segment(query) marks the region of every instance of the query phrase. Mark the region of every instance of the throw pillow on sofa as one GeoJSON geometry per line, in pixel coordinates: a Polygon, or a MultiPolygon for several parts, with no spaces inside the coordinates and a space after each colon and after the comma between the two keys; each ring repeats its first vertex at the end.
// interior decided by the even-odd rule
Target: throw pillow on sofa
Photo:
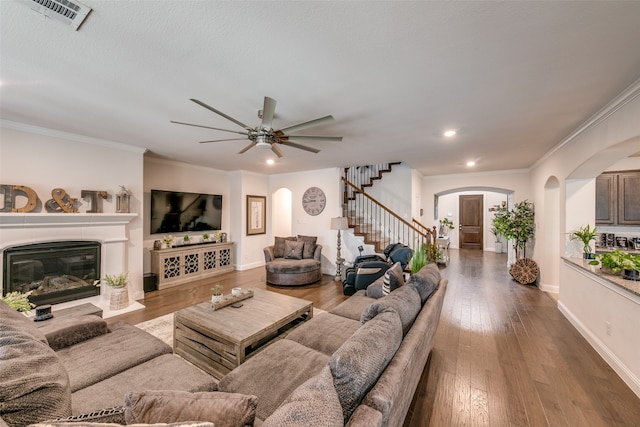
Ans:
{"type": "Polygon", "coordinates": [[[0,301],[0,347],[2,355],[0,359],[0,417],[9,425],[26,425],[47,419],[67,417],[71,415],[71,391],[68,373],[54,351],[42,340],[43,336],[23,314],[12,310],[5,303],[0,301]]]}
{"type": "Polygon", "coordinates": [[[277,258],[282,258],[284,257],[285,247],[285,242],[288,241],[296,241],[296,237],[275,237],[274,252],[274,257],[277,258]]]}
{"type": "Polygon", "coordinates": [[[342,408],[333,384],[333,377],[327,364],[319,374],[311,378],[294,390],[291,394],[265,421],[261,426],[265,427],[296,427],[321,426],[328,427],[344,425],[342,408]]]}
{"type": "Polygon", "coordinates": [[[285,246],[284,259],[294,259],[298,260],[302,259],[303,255],[304,246],[304,242],[292,241],[285,241],[285,246]]]}
{"type": "Polygon", "coordinates": [[[127,425],[131,424],[142,423],[146,424],[160,422],[171,423],[189,421],[202,421],[213,422],[216,427],[236,427],[253,426],[255,418],[257,402],[257,397],[243,394],[218,392],[192,392],[159,390],[136,393],[126,393],[125,398],[125,420],[127,425]]]}
{"type": "Polygon", "coordinates": [[[413,274],[407,283],[407,285],[414,288],[419,294],[423,305],[434,291],[438,288],[441,277],[439,269],[436,263],[431,263],[426,265],[415,274],[413,274]]]}
{"type": "Polygon", "coordinates": [[[387,311],[380,314],[362,326],[335,352],[329,360],[333,380],[342,408],[345,425],[353,412],[376,382],[398,349],[402,340],[402,327],[398,314],[392,311],[387,311]]]}
{"type": "Polygon", "coordinates": [[[387,309],[392,309],[399,315],[404,333],[408,331],[413,323],[422,306],[418,292],[411,287],[403,286],[384,297],[377,300],[370,305],[362,312],[361,319],[361,323],[365,323],[376,317],[379,313],[387,311],[387,309]]]}
{"type": "Polygon", "coordinates": [[[316,248],[317,236],[310,236],[298,235],[296,240],[304,242],[303,259],[312,259],[316,248]]]}
{"type": "Polygon", "coordinates": [[[402,268],[400,262],[396,262],[393,266],[386,271],[383,277],[382,292],[385,295],[404,285],[404,278],[402,268]]]}

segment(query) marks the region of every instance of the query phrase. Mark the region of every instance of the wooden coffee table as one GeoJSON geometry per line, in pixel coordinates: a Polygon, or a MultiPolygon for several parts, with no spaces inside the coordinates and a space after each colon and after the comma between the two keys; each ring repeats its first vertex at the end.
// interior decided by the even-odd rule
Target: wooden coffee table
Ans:
{"type": "Polygon", "coordinates": [[[243,305],[239,309],[229,306],[213,311],[210,302],[201,303],[178,311],[174,314],[174,352],[216,378],[220,378],[245,361],[248,355],[282,333],[296,323],[312,318],[313,314],[312,302],[260,289],[253,289],[255,296],[241,301],[243,305]]]}

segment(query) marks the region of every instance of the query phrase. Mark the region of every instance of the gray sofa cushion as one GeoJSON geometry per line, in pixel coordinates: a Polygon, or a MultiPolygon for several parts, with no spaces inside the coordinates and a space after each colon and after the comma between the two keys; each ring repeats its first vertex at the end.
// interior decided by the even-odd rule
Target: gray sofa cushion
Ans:
{"type": "Polygon", "coordinates": [[[431,263],[426,265],[415,274],[411,276],[406,285],[413,287],[419,294],[423,305],[431,294],[438,288],[441,277],[439,269],[436,263],[431,263]]]}
{"type": "Polygon", "coordinates": [[[217,380],[184,360],[172,354],[164,354],[97,383],[72,393],[72,413],[76,415],[93,411],[109,406],[122,405],[124,392],[140,392],[161,389],[193,392],[208,391],[215,391],[217,387],[217,380]],[[96,396],[101,396],[97,400],[96,396]]]}
{"type": "Polygon", "coordinates": [[[94,337],[108,333],[108,329],[106,321],[99,317],[94,315],[80,316],[56,319],[55,322],[47,324],[41,328],[47,339],[49,346],[55,350],[58,350],[78,343],[94,337]]]}
{"type": "Polygon", "coordinates": [[[391,309],[398,313],[402,324],[403,334],[409,330],[421,308],[421,304],[420,297],[417,291],[411,287],[404,286],[397,289],[386,296],[377,300],[366,308],[363,312],[361,318],[361,322],[364,323],[376,317],[380,313],[391,309]]]}
{"type": "Polygon", "coordinates": [[[273,343],[238,367],[234,369],[220,380],[218,387],[219,391],[234,393],[251,394],[258,396],[257,417],[264,420],[299,386],[311,377],[318,374],[330,358],[326,355],[290,340],[284,339],[273,343]]]}
{"type": "Polygon", "coordinates": [[[286,241],[285,244],[284,258],[287,259],[301,260],[303,256],[304,242],[294,241],[286,241]]]}
{"type": "Polygon", "coordinates": [[[295,241],[297,237],[291,236],[293,237],[275,237],[274,252],[274,257],[276,258],[280,258],[284,257],[285,247],[285,243],[286,241],[291,240],[295,241]]]}
{"type": "Polygon", "coordinates": [[[52,349],[39,337],[30,334],[35,329],[30,320],[20,313],[14,311],[1,301],[2,309],[0,321],[0,416],[9,425],[26,425],[43,420],[71,416],[71,394],[68,374],[52,349]]]}
{"type": "Polygon", "coordinates": [[[286,338],[323,353],[330,356],[362,325],[358,321],[329,313],[322,313],[303,323],[286,336],[286,338]]]}
{"type": "Polygon", "coordinates": [[[343,411],[344,421],[346,423],[362,399],[375,383],[397,350],[402,340],[402,326],[398,314],[392,311],[381,313],[358,329],[334,354],[329,360],[329,364],[334,380],[334,386],[338,394],[343,411]]]}
{"type": "Polygon", "coordinates": [[[291,394],[273,414],[268,417],[261,427],[306,427],[313,426],[336,427],[344,425],[341,405],[333,384],[333,378],[329,366],[325,366],[318,375],[311,378],[294,390],[291,394]]]}
{"type": "Polygon", "coordinates": [[[320,268],[320,262],[313,259],[301,259],[301,260],[281,258],[277,258],[273,261],[269,262],[266,266],[266,270],[273,273],[285,273],[289,274],[294,273],[304,273],[317,270],[320,268]]]}
{"type": "Polygon", "coordinates": [[[254,422],[257,400],[256,396],[233,393],[209,392],[192,393],[172,390],[160,390],[137,393],[127,393],[125,397],[125,419],[127,425],[142,423],[171,423],[191,421],[206,421],[214,423],[216,427],[234,427],[253,426],[254,422]]]}
{"type": "Polygon", "coordinates": [[[313,236],[297,235],[297,241],[304,242],[303,257],[305,259],[310,259],[314,257],[315,247],[316,249],[317,237],[313,236]]]}
{"type": "Polygon", "coordinates": [[[376,300],[366,296],[366,290],[360,290],[337,306],[329,311],[330,313],[355,320],[360,321],[361,315],[365,308],[376,300]]]}
{"type": "Polygon", "coordinates": [[[64,348],[56,352],[69,374],[72,392],[89,386],[151,359],[163,354],[172,353],[172,348],[157,338],[135,327],[123,322],[116,322],[110,326],[110,332],[69,347],[64,348]]]}
{"type": "Polygon", "coordinates": [[[382,290],[383,294],[387,295],[391,292],[404,285],[404,277],[402,269],[400,262],[396,262],[395,264],[384,273],[383,278],[382,290]]]}

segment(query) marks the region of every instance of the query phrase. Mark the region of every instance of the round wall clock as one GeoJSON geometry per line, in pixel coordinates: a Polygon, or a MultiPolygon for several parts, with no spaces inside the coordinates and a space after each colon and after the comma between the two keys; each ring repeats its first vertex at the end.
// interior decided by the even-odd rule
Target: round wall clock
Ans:
{"type": "Polygon", "coordinates": [[[304,193],[302,199],[302,204],[304,209],[306,213],[312,216],[315,216],[321,213],[324,209],[326,205],[326,197],[324,191],[317,187],[309,187],[304,193]]]}

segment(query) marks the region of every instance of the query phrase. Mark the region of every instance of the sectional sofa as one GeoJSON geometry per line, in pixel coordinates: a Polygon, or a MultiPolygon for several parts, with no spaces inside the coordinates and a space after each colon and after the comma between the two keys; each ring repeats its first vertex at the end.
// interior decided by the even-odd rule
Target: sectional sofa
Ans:
{"type": "MultiPolygon", "coordinates": [[[[27,424],[112,406],[120,407],[70,419],[127,423],[166,423],[188,421],[207,421],[219,426],[359,426],[398,426],[403,424],[432,349],[447,286],[435,264],[430,264],[411,277],[407,283],[385,296],[374,298],[360,291],[329,312],[317,315],[258,352],[217,382],[192,366],[172,355],[151,336],[126,325],[118,325],[108,332],[78,343],[73,334],[55,331],[47,339],[30,323],[11,315],[13,327],[0,329],[0,340],[37,342],[37,366],[42,367],[50,380],[44,390],[29,390],[16,397],[3,391],[6,384],[0,385],[0,415],[10,426],[27,424]],[[135,351],[130,354],[116,354],[105,347],[90,357],[79,347],[73,356],[65,353],[109,334],[121,334],[118,340],[127,338],[129,332],[131,348],[135,342],[149,354],[147,362],[135,351]],[[124,367],[123,359],[136,360],[134,365],[111,375],[89,363],[92,357],[96,364],[124,367]],[[49,345],[50,340],[54,346],[72,343],[56,350],[49,345]],[[72,362],[77,356],[86,362],[81,364],[72,362]],[[25,409],[20,413],[14,410],[21,406],[25,409]],[[213,389],[217,392],[196,392],[213,389]]],[[[10,358],[0,360],[2,372],[10,368],[14,379],[27,378],[35,366],[14,368],[10,358]]],[[[0,307],[3,322],[8,309],[0,307]]]]}

